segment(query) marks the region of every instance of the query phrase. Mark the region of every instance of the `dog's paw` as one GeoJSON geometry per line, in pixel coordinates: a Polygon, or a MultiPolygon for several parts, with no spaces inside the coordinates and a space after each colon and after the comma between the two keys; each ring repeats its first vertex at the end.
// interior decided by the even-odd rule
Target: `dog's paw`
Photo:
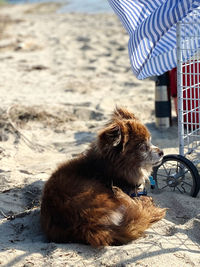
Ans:
{"type": "Polygon", "coordinates": [[[116,186],[112,186],[112,190],[113,192],[116,196],[120,196],[124,194],[124,193],[120,188],[116,186]]]}

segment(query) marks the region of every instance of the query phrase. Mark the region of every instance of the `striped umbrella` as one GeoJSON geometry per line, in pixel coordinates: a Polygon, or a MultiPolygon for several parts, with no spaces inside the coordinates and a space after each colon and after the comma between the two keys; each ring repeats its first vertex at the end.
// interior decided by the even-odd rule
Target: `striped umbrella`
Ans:
{"type": "MultiPolygon", "coordinates": [[[[119,17],[127,31],[130,37],[128,47],[132,70],[138,79],[143,79],[151,76],[160,75],[177,66],[176,47],[176,24],[184,18],[190,20],[190,16],[186,16],[193,13],[200,5],[200,0],[108,0],[111,6],[119,17]]],[[[194,35],[200,35],[200,16],[195,16],[196,20],[187,28],[188,34],[192,31],[194,35]]],[[[198,43],[194,42],[197,50],[200,46],[200,38],[198,43]]],[[[186,60],[190,56],[186,52],[184,60],[186,60]]],[[[195,51],[194,46],[192,51],[195,51]]]]}

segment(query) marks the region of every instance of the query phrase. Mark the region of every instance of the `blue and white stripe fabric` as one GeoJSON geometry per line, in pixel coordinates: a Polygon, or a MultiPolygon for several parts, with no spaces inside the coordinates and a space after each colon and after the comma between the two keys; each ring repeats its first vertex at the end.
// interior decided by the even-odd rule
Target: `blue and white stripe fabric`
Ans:
{"type": "MultiPolygon", "coordinates": [[[[200,6],[200,0],[108,0],[111,6],[119,17],[127,31],[130,37],[128,47],[132,70],[138,79],[143,79],[151,76],[160,75],[173,68],[177,65],[176,50],[176,23],[182,20],[188,14],[192,12],[200,6]]],[[[200,16],[198,23],[200,26],[200,16]]],[[[200,33],[198,27],[198,35],[200,33]]],[[[195,27],[199,25],[194,25],[195,27]]]]}

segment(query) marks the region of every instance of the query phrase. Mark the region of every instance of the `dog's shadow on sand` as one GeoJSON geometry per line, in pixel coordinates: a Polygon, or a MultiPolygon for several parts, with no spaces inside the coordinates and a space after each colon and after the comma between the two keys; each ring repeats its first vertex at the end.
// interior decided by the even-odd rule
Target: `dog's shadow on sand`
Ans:
{"type": "Polygon", "coordinates": [[[11,267],[20,264],[25,267],[28,261],[28,266],[32,266],[35,264],[33,255],[38,254],[42,257],[47,266],[56,266],[52,262],[52,258],[55,254],[55,262],[57,257],[56,253],[59,249],[59,254],[67,255],[62,266],[68,266],[68,258],[71,262],[71,266],[78,266],[81,261],[89,260],[93,262],[92,258],[101,255],[103,250],[96,249],[86,245],[78,244],[58,244],[48,241],[43,232],[40,225],[40,206],[41,198],[44,182],[42,181],[38,181],[21,188],[13,188],[0,193],[6,200],[6,196],[9,202],[5,207],[4,210],[0,210],[0,252],[5,253],[12,253],[12,257],[4,256],[8,259],[6,263],[2,263],[0,258],[0,265],[3,267],[11,267]],[[19,202],[19,212],[13,212],[12,210],[13,202],[19,202]],[[22,208],[23,205],[24,211],[22,208]]]}
{"type": "MultiPolygon", "coordinates": [[[[20,189],[12,189],[6,192],[6,193],[16,197],[16,193],[19,199],[24,201],[24,206],[29,212],[20,212],[17,214],[10,214],[11,216],[7,218],[1,218],[0,230],[1,242],[0,246],[1,252],[5,252],[18,251],[18,253],[14,254],[6,263],[0,266],[8,267],[23,263],[25,267],[27,262],[34,265],[34,254],[40,255],[40,261],[41,259],[48,265],[56,264],[56,259],[62,257],[62,262],[60,266],[84,266],[88,265],[95,266],[124,266],[138,262],[146,258],[155,257],[170,253],[182,252],[199,253],[199,249],[197,246],[193,245],[191,241],[196,242],[196,237],[190,234],[190,238],[181,239],[175,234],[179,233],[183,233],[187,238],[188,230],[168,225],[167,221],[161,221],[164,231],[157,231],[156,227],[148,229],[146,232],[146,237],[140,239],[136,241],[123,246],[112,246],[100,249],[96,249],[86,245],[76,244],[61,244],[49,243],[42,231],[40,225],[40,204],[41,194],[44,183],[41,181],[37,181],[20,189]],[[170,248],[163,248],[166,242],[171,244],[170,248]],[[173,240],[170,240],[171,236],[173,240]]],[[[10,203],[11,207],[12,210],[12,203],[10,203]]]]}

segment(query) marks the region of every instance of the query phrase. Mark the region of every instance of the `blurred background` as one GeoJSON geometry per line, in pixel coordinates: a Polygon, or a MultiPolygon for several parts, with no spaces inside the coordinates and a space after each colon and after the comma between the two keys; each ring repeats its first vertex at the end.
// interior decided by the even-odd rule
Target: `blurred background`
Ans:
{"type": "Polygon", "coordinates": [[[85,1],[79,0],[50,0],[52,1],[46,0],[9,0],[6,2],[13,3],[37,3],[54,2],[61,3],[62,5],[62,7],[57,11],[60,12],[78,12],[95,13],[108,12],[112,12],[107,0],[83,0],[85,1]]]}

